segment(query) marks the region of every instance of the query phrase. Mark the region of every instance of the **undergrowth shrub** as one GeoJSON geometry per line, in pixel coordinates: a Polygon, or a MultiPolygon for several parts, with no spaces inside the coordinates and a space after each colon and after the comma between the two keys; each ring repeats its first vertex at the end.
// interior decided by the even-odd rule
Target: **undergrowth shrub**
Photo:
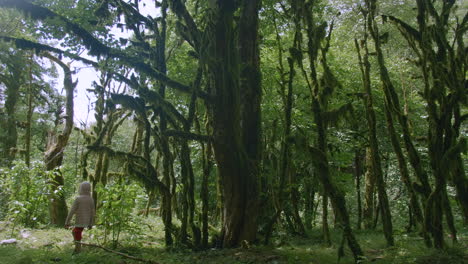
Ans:
{"type": "Polygon", "coordinates": [[[97,223],[104,231],[104,244],[111,242],[113,247],[116,247],[123,232],[125,232],[133,236],[138,236],[143,231],[139,224],[141,221],[137,219],[138,217],[134,212],[138,202],[138,197],[140,197],[141,187],[135,184],[127,182],[119,183],[109,183],[105,186],[100,185],[96,188],[99,195],[99,203],[97,213],[97,223]]]}
{"type": "Polygon", "coordinates": [[[47,203],[48,187],[47,182],[48,174],[44,169],[44,164],[39,161],[32,162],[29,169],[26,164],[20,161],[15,161],[14,165],[9,169],[1,168],[0,175],[0,195],[1,199],[0,212],[0,217],[13,223],[13,228],[20,224],[29,227],[37,227],[38,224],[45,224],[49,221],[48,214],[48,201],[47,203]]]}

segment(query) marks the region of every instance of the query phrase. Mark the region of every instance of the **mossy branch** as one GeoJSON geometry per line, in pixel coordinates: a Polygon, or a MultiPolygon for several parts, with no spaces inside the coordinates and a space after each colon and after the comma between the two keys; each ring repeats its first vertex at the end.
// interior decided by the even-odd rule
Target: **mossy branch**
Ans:
{"type": "MultiPolygon", "coordinates": [[[[122,51],[105,45],[85,29],[79,25],[69,20],[65,17],[54,12],[44,7],[22,0],[0,0],[0,7],[15,8],[31,16],[32,19],[43,20],[47,18],[55,18],[60,20],[64,23],[67,30],[82,39],[83,43],[88,50],[90,55],[93,55],[98,57],[103,56],[119,59],[122,64],[135,68],[135,69],[144,73],[151,77],[160,81],[169,87],[173,88],[186,93],[192,93],[191,87],[183,84],[171,79],[164,74],[158,71],[138,57],[129,55],[122,51]]],[[[198,96],[204,99],[208,99],[209,98],[208,94],[199,91],[198,96]]]]}
{"type": "Polygon", "coordinates": [[[57,54],[60,56],[65,56],[75,60],[77,60],[89,65],[96,67],[98,67],[98,63],[81,57],[75,54],[56,48],[43,44],[32,41],[22,38],[16,38],[5,36],[0,36],[0,40],[12,43],[18,48],[28,50],[34,50],[38,54],[41,52],[51,52],[57,54]]]}
{"type": "Polygon", "coordinates": [[[166,136],[171,137],[177,137],[182,138],[188,140],[194,140],[202,142],[209,142],[212,140],[210,136],[205,135],[201,135],[189,132],[180,131],[176,130],[166,130],[162,133],[166,136]]]}
{"type": "Polygon", "coordinates": [[[183,4],[181,0],[170,0],[169,3],[171,10],[177,15],[179,19],[183,20],[188,29],[186,32],[190,35],[190,39],[196,49],[202,48],[200,46],[200,41],[201,33],[197,27],[197,26],[193,18],[188,11],[185,5],[186,4],[183,4]]]}
{"type": "MultiPolygon", "coordinates": [[[[144,100],[151,103],[155,106],[159,106],[168,114],[174,119],[177,120],[183,124],[187,123],[187,121],[183,115],[169,102],[162,97],[158,93],[140,85],[137,80],[133,78],[129,79],[122,75],[114,72],[114,76],[119,80],[126,83],[128,85],[133,89],[137,91],[141,97],[146,99],[144,100]]],[[[117,94],[112,94],[113,97],[117,94]]]]}
{"type": "Polygon", "coordinates": [[[170,196],[170,191],[168,187],[158,179],[157,172],[151,162],[144,158],[140,156],[131,153],[120,151],[116,151],[106,146],[96,146],[92,145],[87,147],[89,151],[94,152],[100,153],[104,152],[108,154],[110,158],[114,158],[126,162],[128,162],[129,166],[128,172],[133,175],[139,180],[148,188],[157,188],[162,193],[169,194],[170,196]],[[139,168],[144,169],[149,169],[149,171],[144,172],[146,173],[141,172],[139,168]]]}

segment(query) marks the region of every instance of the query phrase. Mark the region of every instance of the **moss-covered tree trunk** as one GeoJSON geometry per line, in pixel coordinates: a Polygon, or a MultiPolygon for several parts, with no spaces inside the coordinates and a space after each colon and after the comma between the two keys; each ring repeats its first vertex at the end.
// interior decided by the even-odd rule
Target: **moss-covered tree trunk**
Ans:
{"type": "Polygon", "coordinates": [[[242,240],[255,241],[257,230],[258,202],[258,175],[260,156],[260,105],[261,93],[259,69],[258,36],[258,12],[261,1],[241,1],[240,6],[239,34],[235,31],[234,14],[238,8],[238,1],[228,0],[219,2],[214,5],[215,14],[212,57],[214,62],[209,67],[214,89],[213,116],[213,143],[215,158],[217,162],[223,195],[224,219],[222,231],[223,241],[223,246],[228,247],[237,246],[242,240]]]}
{"type": "MultiPolygon", "coordinates": [[[[363,40],[364,56],[361,57],[360,48],[356,41],[356,47],[358,51],[359,62],[363,80],[363,86],[365,97],[365,104],[366,118],[369,131],[369,145],[373,173],[375,177],[377,190],[384,233],[388,246],[394,246],[392,219],[391,221],[391,215],[388,198],[386,191],[385,183],[382,170],[376,127],[377,125],[376,120],[376,116],[373,104],[372,89],[370,75],[370,63],[368,58],[369,54],[367,40],[367,33],[365,33],[365,39],[363,40]]],[[[369,24],[369,16],[368,13],[365,17],[367,25],[369,24]]]]}
{"type": "Polygon", "coordinates": [[[451,171],[451,177],[456,190],[457,199],[459,203],[463,216],[465,226],[468,226],[468,180],[466,179],[463,161],[461,155],[457,155],[454,161],[455,164],[453,169],[451,171]]]}
{"type": "MultiPolygon", "coordinates": [[[[60,134],[55,137],[55,133],[51,134],[54,137],[48,139],[48,144],[44,159],[46,170],[51,171],[60,167],[63,160],[64,150],[67,145],[69,137],[73,128],[74,108],[73,98],[76,85],[72,80],[72,73],[68,65],[67,65],[58,59],[48,54],[43,56],[45,56],[60,66],[64,72],[64,90],[66,91],[65,118],[65,124],[61,134],[60,134]]],[[[64,226],[68,211],[64,194],[62,189],[64,185],[64,178],[59,169],[51,175],[53,175],[50,181],[50,190],[49,205],[50,219],[52,224],[60,226],[64,226]]]]}
{"type": "MultiPolygon", "coordinates": [[[[395,113],[399,118],[401,125],[407,128],[407,124],[406,120],[403,116],[402,110],[400,106],[399,99],[389,75],[384,59],[378,27],[374,20],[376,9],[376,0],[367,1],[367,8],[369,9],[368,24],[369,31],[374,41],[375,50],[376,50],[380,76],[385,96],[385,113],[387,121],[387,125],[390,138],[398,163],[401,178],[408,192],[410,207],[413,215],[419,227],[422,228],[424,221],[421,208],[411,180],[399,139],[394,126],[393,113],[395,113]]],[[[410,137],[408,129],[402,129],[406,139],[409,140],[409,145],[412,146],[412,141],[410,137]]],[[[423,181],[424,189],[430,188],[427,185],[427,177],[423,171],[423,176],[418,177],[423,181]]],[[[427,241],[428,238],[425,231],[423,229],[423,235],[427,241]]],[[[423,192],[427,194],[427,190],[423,192]]]]}
{"type": "Polygon", "coordinates": [[[375,203],[374,199],[375,195],[375,179],[372,168],[372,161],[370,149],[366,148],[365,164],[366,170],[364,179],[365,183],[364,190],[364,199],[363,216],[363,220],[364,228],[367,229],[373,228],[373,223],[375,207],[375,203]]]}
{"type": "MultiPolygon", "coordinates": [[[[209,225],[208,219],[209,215],[209,202],[210,192],[209,187],[210,175],[213,167],[212,156],[212,147],[211,142],[206,143],[208,144],[201,143],[202,151],[202,169],[203,173],[201,186],[200,191],[200,196],[202,204],[201,225],[202,223],[201,240],[201,244],[202,248],[208,248],[209,231],[208,233],[209,225]]],[[[210,131],[211,128],[208,122],[206,122],[205,127],[206,127],[206,131],[210,131]]]]}
{"type": "Polygon", "coordinates": [[[362,211],[361,180],[363,171],[362,160],[363,162],[362,152],[360,149],[356,149],[358,150],[355,150],[354,163],[354,171],[355,181],[357,209],[357,218],[356,227],[358,230],[362,228],[362,211]]]}
{"type": "MultiPolygon", "coordinates": [[[[360,260],[363,255],[362,249],[356,239],[352,230],[350,220],[343,193],[339,191],[331,177],[328,160],[327,125],[327,121],[323,116],[328,107],[328,97],[332,92],[339,85],[329,68],[326,55],[328,51],[330,42],[330,37],[333,25],[327,37],[324,31],[325,25],[316,21],[313,12],[315,2],[299,0],[294,2],[294,7],[301,15],[304,22],[304,31],[307,37],[307,52],[310,68],[308,73],[303,76],[311,81],[308,81],[311,95],[311,108],[317,134],[316,147],[310,149],[317,172],[317,176],[321,183],[325,194],[331,201],[336,217],[355,259],[356,262],[360,260]],[[324,71],[322,78],[319,80],[317,72],[317,67],[319,60],[319,53],[321,53],[320,61],[324,71]],[[322,41],[326,40],[323,48],[322,41]]],[[[305,73],[305,68],[297,57],[302,72],[305,73]]],[[[297,48],[301,48],[300,44],[297,48]]]]}
{"type": "Polygon", "coordinates": [[[32,68],[34,54],[32,52],[30,55],[28,69],[29,80],[28,85],[27,104],[28,108],[26,118],[25,144],[25,151],[24,155],[25,163],[28,167],[30,166],[31,150],[31,140],[32,134],[31,136],[32,126],[32,120],[34,109],[33,101],[34,101],[33,75],[32,68]]]}
{"type": "Polygon", "coordinates": [[[327,246],[331,246],[331,241],[330,234],[328,217],[329,205],[328,206],[329,202],[328,195],[324,192],[322,195],[322,237],[324,242],[327,246]]]}
{"type": "Polygon", "coordinates": [[[0,163],[7,166],[10,166],[16,155],[17,151],[17,145],[18,137],[16,112],[20,89],[23,78],[21,74],[23,69],[13,60],[16,58],[12,58],[12,62],[10,66],[11,76],[0,74],[0,80],[5,86],[5,100],[4,104],[5,110],[5,117],[0,117],[2,121],[2,133],[0,136],[2,146],[2,150],[0,152],[0,163]]]}

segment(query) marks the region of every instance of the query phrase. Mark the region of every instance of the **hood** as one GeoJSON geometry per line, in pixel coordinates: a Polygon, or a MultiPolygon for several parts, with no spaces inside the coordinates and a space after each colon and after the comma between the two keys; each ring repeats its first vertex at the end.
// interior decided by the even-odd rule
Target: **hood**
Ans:
{"type": "Polygon", "coordinates": [[[85,181],[86,182],[82,182],[79,187],[79,194],[82,195],[90,195],[91,189],[91,184],[89,182],[85,181]]]}

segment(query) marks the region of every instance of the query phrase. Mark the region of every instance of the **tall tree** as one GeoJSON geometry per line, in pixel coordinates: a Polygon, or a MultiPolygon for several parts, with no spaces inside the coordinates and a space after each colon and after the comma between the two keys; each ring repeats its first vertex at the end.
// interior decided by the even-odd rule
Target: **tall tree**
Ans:
{"type": "Polygon", "coordinates": [[[309,68],[307,71],[302,60],[302,49],[301,40],[295,48],[295,54],[294,58],[299,65],[309,88],[311,100],[311,107],[313,118],[316,128],[317,137],[315,147],[308,147],[317,171],[316,174],[323,187],[324,191],[323,207],[327,209],[327,196],[330,200],[338,222],[343,231],[343,238],[347,240],[348,245],[352,252],[356,262],[362,258],[363,254],[361,247],[356,239],[352,230],[348,211],[343,193],[339,190],[331,176],[329,162],[329,155],[327,135],[328,126],[332,121],[326,118],[330,114],[329,103],[329,99],[334,90],[340,85],[330,68],[327,61],[327,54],[329,50],[331,33],[333,30],[333,23],[330,24],[328,35],[326,34],[327,23],[318,20],[313,11],[318,6],[312,1],[296,0],[292,2],[293,8],[301,18],[302,22],[301,28],[307,37],[306,50],[309,68]],[[318,70],[319,66],[323,68],[323,74],[319,77],[318,70]]]}
{"type": "Polygon", "coordinates": [[[44,159],[45,166],[47,171],[57,170],[53,174],[51,181],[50,213],[51,223],[60,226],[64,226],[68,211],[64,194],[62,190],[64,183],[64,178],[59,168],[62,164],[64,154],[64,150],[67,145],[70,135],[74,126],[73,120],[74,116],[74,100],[73,102],[74,90],[77,84],[78,83],[72,81],[72,73],[69,66],[56,57],[46,53],[44,56],[60,66],[64,72],[64,88],[66,92],[65,115],[65,123],[62,132],[58,135],[54,132],[49,133],[47,148],[44,159]]]}
{"type": "Polygon", "coordinates": [[[362,57],[360,53],[360,48],[356,40],[356,47],[358,50],[359,61],[362,74],[365,97],[365,102],[366,116],[369,132],[369,143],[370,155],[372,167],[372,171],[375,177],[377,190],[379,201],[379,206],[382,218],[383,229],[388,246],[394,246],[393,232],[393,228],[388,198],[383,175],[380,155],[376,129],[376,116],[373,102],[371,81],[370,74],[370,68],[368,44],[367,29],[369,24],[370,16],[367,10],[363,10],[363,14],[366,22],[365,28],[364,39],[362,42],[362,47],[364,50],[364,54],[362,57]]]}
{"type": "Polygon", "coordinates": [[[466,221],[467,217],[468,199],[466,188],[467,182],[461,159],[461,153],[466,146],[466,141],[460,134],[460,127],[463,119],[460,110],[461,106],[466,103],[466,81],[465,74],[467,66],[463,35],[467,32],[468,14],[461,19],[451,20],[454,15],[455,1],[445,1],[439,5],[427,0],[416,0],[417,12],[416,20],[417,28],[411,26],[411,24],[393,16],[383,16],[383,18],[389,20],[395,24],[419,59],[418,65],[423,76],[423,90],[422,94],[427,104],[428,122],[428,145],[431,168],[435,180],[434,189],[427,198],[424,217],[426,230],[431,233],[436,249],[445,247],[443,232],[443,215],[450,219],[451,212],[447,211],[446,187],[448,179],[446,173],[447,169],[454,182],[457,192],[457,197],[466,221]],[[454,26],[454,33],[450,33],[452,22],[454,26]]]}
{"type": "MultiPolygon", "coordinates": [[[[422,228],[424,223],[422,210],[418,200],[417,194],[413,186],[413,183],[410,177],[406,161],[394,124],[394,114],[398,119],[403,128],[402,130],[405,141],[409,151],[415,151],[412,142],[411,136],[409,133],[407,118],[404,114],[400,106],[399,99],[388,71],[384,58],[382,47],[382,38],[379,32],[379,29],[375,20],[377,5],[376,1],[366,1],[366,7],[369,13],[369,17],[367,21],[370,34],[373,40],[377,57],[379,72],[385,96],[385,111],[387,122],[388,131],[394,151],[397,157],[401,178],[408,192],[410,208],[419,227],[422,228]]],[[[415,171],[420,174],[419,178],[421,179],[424,185],[424,189],[430,189],[427,182],[427,176],[420,168],[416,166],[415,171]]],[[[424,228],[422,231],[425,238],[428,239],[424,228]]],[[[416,152],[412,155],[420,156],[416,152]]],[[[427,199],[427,191],[425,191],[426,197],[427,199]]]]}

